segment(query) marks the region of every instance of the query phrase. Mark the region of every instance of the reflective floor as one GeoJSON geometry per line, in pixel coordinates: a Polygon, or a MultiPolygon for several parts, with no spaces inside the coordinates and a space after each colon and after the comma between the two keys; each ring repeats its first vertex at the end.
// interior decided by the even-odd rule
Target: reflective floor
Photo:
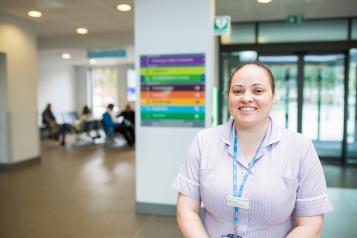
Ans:
{"type": "MultiPolygon", "coordinates": [[[[91,238],[112,238],[146,237],[148,238],[169,237],[173,238],[181,236],[174,217],[168,217],[141,215],[135,213],[135,149],[115,148],[106,148],[102,145],[92,145],[62,148],[50,141],[44,141],[42,145],[42,162],[9,172],[0,172],[0,238],[76,238],[80,237],[91,238]]],[[[334,212],[327,215],[323,237],[336,237],[353,238],[357,237],[357,194],[356,185],[357,177],[356,168],[343,169],[333,165],[324,165],[328,185],[342,187],[344,188],[329,188],[329,193],[335,208],[334,212]]]]}

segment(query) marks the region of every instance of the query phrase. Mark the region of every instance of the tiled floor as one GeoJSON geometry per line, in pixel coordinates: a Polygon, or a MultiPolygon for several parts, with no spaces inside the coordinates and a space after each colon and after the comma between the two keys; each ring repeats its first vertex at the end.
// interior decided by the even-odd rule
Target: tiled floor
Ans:
{"type": "MultiPolygon", "coordinates": [[[[103,145],[95,145],[61,148],[49,141],[42,143],[42,162],[9,172],[0,172],[0,238],[90,238],[94,237],[109,238],[141,238],[182,237],[178,229],[175,217],[146,216],[135,213],[135,151],[131,149],[104,149],[103,145]]],[[[326,165],[324,167],[328,184],[333,186],[338,185],[345,188],[329,188],[329,193],[335,208],[334,212],[327,215],[323,237],[327,238],[334,237],[357,238],[357,190],[351,188],[356,188],[357,175],[354,168],[343,170],[339,167],[326,165]]]]}

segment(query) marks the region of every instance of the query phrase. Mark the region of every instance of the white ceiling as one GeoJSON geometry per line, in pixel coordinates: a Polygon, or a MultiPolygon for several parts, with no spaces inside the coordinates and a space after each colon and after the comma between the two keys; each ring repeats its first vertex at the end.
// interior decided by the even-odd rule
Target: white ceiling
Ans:
{"type": "MultiPolygon", "coordinates": [[[[109,62],[105,59],[98,59],[97,65],[111,65],[134,62],[133,51],[134,14],[133,11],[127,12],[119,12],[116,8],[117,4],[124,3],[134,6],[134,0],[0,0],[0,11],[12,15],[16,16],[35,23],[38,38],[39,54],[40,59],[47,60],[54,60],[68,64],[75,65],[89,65],[86,55],[86,49],[116,48],[120,47],[126,49],[128,56],[122,59],[116,59],[109,62]],[[26,13],[30,10],[40,10],[43,14],[42,18],[37,19],[28,17],[26,13]],[[80,36],[74,32],[79,27],[83,27],[88,28],[89,32],[87,36],[80,36]],[[60,56],[63,52],[72,53],[72,59],[64,61],[60,56]]],[[[357,16],[357,0],[273,0],[268,4],[259,4],[254,0],[216,0],[216,15],[230,15],[233,22],[244,22],[274,20],[286,20],[289,14],[302,14],[308,19],[346,17],[357,16]]],[[[136,0],[139,1],[151,1],[149,0],[136,0]]]]}
{"type": "MultiPolygon", "coordinates": [[[[134,22],[133,11],[127,12],[120,12],[116,10],[116,6],[120,3],[127,3],[133,5],[134,0],[0,0],[0,11],[23,18],[36,23],[37,33],[39,37],[48,37],[76,35],[75,30],[78,27],[85,27],[89,29],[89,34],[108,34],[128,32],[133,32],[134,22]],[[43,12],[43,17],[39,19],[34,19],[27,16],[27,10],[37,9],[43,12]]],[[[216,0],[216,15],[231,15],[234,22],[273,20],[280,20],[287,19],[287,14],[304,14],[306,19],[345,17],[357,16],[357,0],[273,0],[268,4],[259,4],[254,0],[216,0]]]]}
{"type": "Polygon", "coordinates": [[[133,0],[126,0],[122,1],[114,0],[0,0],[0,11],[23,18],[36,23],[37,33],[39,37],[76,35],[75,30],[79,27],[83,27],[88,28],[90,34],[103,34],[133,31],[133,11],[125,12],[121,12],[116,9],[116,6],[120,3],[127,3],[133,5],[133,0]],[[28,17],[26,13],[30,10],[38,10],[42,12],[43,16],[37,19],[28,17]]]}
{"type": "Polygon", "coordinates": [[[255,21],[278,20],[286,20],[288,15],[293,14],[303,14],[306,19],[328,18],[347,17],[357,16],[357,0],[272,0],[272,2],[268,4],[260,4],[255,0],[216,0],[216,9],[217,15],[231,15],[233,21],[239,22],[244,21],[255,21]]]}

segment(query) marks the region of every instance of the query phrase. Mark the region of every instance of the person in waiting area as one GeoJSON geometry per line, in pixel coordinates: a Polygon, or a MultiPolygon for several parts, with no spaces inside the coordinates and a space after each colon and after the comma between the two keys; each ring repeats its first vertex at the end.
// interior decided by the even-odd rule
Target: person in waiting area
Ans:
{"type": "Polygon", "coordinates": [[[134,144],[135,142],[135,111],[134,111],[129,103],[127,103],[124,110],[119,113],[117,117],[119,117],[117,118],[123,117],[122,123],[125,128],[125,129],[133,142],[134,144]]]}
{"type": "Polygon", "coordinates": [[[114,133],[121,133],[124,137],[128,145],[131,146],[134,144],[133,138],[131,137],[124,124],[122,123],[118,123],[113,115],[113,110],[114,106],[113,104],[109,104],[106,111],[103,115],[102,120],[104,130],[106,134],[106,135],[110,137],[114,135],[114,133]]]}
{"type": "Polygon", "coordinates": [[[52,107],[51,103],[48,103],[45,109],[42,113],[42,121],[43,125],[45,125],[49,132],[51,138],[54,138],[59,136],[55,134],[58,130],[58,125],[55,117],[52,111],[52,107]]]}
{"type": "Polygon", "coordinates": [[[82,113],[79,118],[73,125],[76,131],[85,131],[90,138],[91,136],[93,140],[99,138],[100,138],[99,127],[99,123],[98,121],[93,119],[92,114],[90,109],[86,104],[83,108],[82,113]],[[91,130],[92,132],[93,130],[96,132],[96,136],[93,137],[90,134],[91,130]]]}
{"type": "Polygon", "coordinates": [[[42,121],[43,123],[47,128],[50,134],[50,137],[57,140],[61,139],[60,145],[64,146],[66,142],[66,133],[71,131],[71,126],[68,124],[64,123],[62,124],[58,124],[55,116],[52,111],[52,107],[51,103],[48,103],[45,109],[42,113],[42,121]]]}
{"type": "Polygon", "coordinates": [[[173,185],[178,190],[177,207],[177,219],[180,228],[185,237],[205,238],[230,237],[269,238],[320,237],[324,219],[324,213],[332,211],[332,206],[326,193],[326,184],[322,167],[311,140],[295,132],[290,131],[277,125],[269,115],[275,100],[274,79],[272,73],[265,65],[255,62],[240,65],[230,77],[228,102],[231,119],[223,125],[203,130],[196,135],[189,149],[188,154],[173,185]],[[204,206],[204,215],[201,221],[199,214],[201,201],[204,206]]]}
{"type": "Polygon", "coordinates": [[[130,104],[131,103],[127,103],[124,110],[118,114],[118,118],[120,116],[122,116],[127,120],[134,126],[135,126],[135,112],[132,108],[130,104]]]}

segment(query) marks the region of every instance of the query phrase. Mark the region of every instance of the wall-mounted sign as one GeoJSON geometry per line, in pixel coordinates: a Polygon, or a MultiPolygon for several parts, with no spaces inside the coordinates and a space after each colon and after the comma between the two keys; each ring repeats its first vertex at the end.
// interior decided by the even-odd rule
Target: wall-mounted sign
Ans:
{"type": "Polygon", "coordinates": [[[157,55],[141,56],[140,60],[141,68],[140,72],[141,84],[141,126],[172,127],[204,127],[205,117],[205,58],[204,54],[186,54],[184,55],[157,55]]]}
{"type": "Polygon", "coordinates": [[[87,53],[87,58],[117,58],[126,57],[126,51],[123,49],[110,49],[106,50],[88,50],[87,53]]]}
{"type": "Polygon", "coordinates": [[[218,36],[221,35],[229,35],[231,32],[231,16],[215,16],[214,19],[214,35],[218,36]]]}

